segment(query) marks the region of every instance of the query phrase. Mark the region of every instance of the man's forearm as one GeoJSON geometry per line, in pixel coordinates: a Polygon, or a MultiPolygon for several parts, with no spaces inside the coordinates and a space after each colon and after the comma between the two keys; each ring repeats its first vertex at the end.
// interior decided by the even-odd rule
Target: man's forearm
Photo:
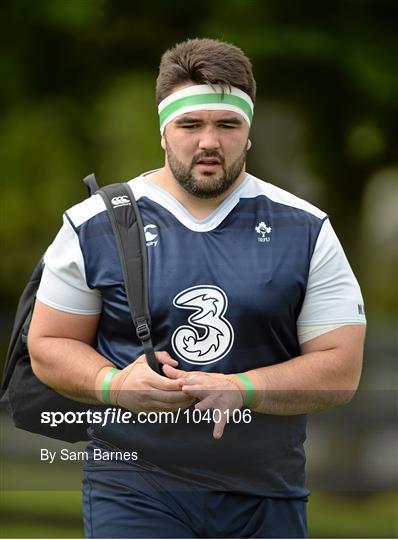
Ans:
{"type": "MultiPolygon", "coordinates": [[[[270,414],[281,415],[290,415],[308,413],[318,411],[348,402],[353,396],[358,385],[360,374],[360,363],[357,358],[349,358],[333,349],[324,351],[311,352],[282,363],[252,370],[245,372],[253,384],[255,390],[253,402],[251,407],[253,411],[270,414]]],[[[247,389],[240,379],[233,377],[246,398],[247,389]]]]}
{"type": "Polygon", "coordinates": [[[98,404],[98,387],[100,383],[101,374],[106,372],[105,367],[115,367],[112,363],[94,350],[90,345],[77,340],[66,338],[43,337],[28,344],[31,357],[33,371],[40,380],[58,392],[68,397],[84,402],[98,404]]]}

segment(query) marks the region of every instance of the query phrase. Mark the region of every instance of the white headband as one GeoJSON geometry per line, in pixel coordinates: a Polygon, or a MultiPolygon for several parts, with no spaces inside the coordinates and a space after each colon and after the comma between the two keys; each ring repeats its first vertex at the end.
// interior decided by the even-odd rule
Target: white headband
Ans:
{"type": "Polygon", "coordinates": [[[193,85],[174,92],[159,103],[158,109],[160,121],[160,131],[162,135],[166,125],[178,116],[186,113],[201,110],[223,110],[235,112],[241,115],[250,126],[252,119],[254,106],[250,96],[241,90],[235,87],[231,87],[231,90],[225,89],[218,85],[211,86],[209,85],[193,85]]]}

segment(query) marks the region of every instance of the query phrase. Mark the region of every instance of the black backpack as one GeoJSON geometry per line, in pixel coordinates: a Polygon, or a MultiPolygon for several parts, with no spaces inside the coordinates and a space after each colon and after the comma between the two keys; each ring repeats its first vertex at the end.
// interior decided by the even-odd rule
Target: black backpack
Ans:
{"type": "MultiPolygon", "coordinates": [[[[6,402],[16,427],[32,432],[69,442],[88,440],[86,423],[60,424],[56,427],[41,422],[41,412],[46,411],[58,411],[62,413],[92,410],[97,410],[103,408],[69,399],[59,394],[40,381],[33,372],[27,347],[27,338],[36,296],[44,265],[42,256],[20,298],[15,317],[1,383],[0,396],[2,402],[6,402]]],[[[132,331],[134,325],[137,335],[142,343],[147,360],[152,369],[159,372],[159,368],[154,354],[150,331],[151,323],[148,302],[147,263],[146,243],[143,225],[136,201],[128,184],[113,184],[99,189],[95,176],[92,174],[83,179],[90,195],[98,193],[104,200],[114,233],[123,272],[126,292],[132,317],[132,331]]]]}

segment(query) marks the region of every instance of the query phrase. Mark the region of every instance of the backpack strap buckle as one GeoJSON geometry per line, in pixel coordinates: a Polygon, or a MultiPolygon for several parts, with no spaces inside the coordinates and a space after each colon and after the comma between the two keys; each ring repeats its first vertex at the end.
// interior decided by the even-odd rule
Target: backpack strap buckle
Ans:
{"type": "Polygon", "coordinates": [[[140,320],[142,321],[137,321],[136,330],[137,337],[142,341],[147,341],[150,337],[150,329],[147,321],[145,320],[140,320]]]}

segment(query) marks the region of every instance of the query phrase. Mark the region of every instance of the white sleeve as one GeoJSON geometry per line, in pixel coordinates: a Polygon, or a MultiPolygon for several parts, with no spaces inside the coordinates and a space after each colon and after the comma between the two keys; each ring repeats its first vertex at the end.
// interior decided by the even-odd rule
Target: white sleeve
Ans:
{"type": "Polygon", "coordinates": [[[45,267],[37,294],[37,298],[46,305],[65,312],[87,315],[97,314],[101,312],[102,301],[100,292],[95,289],[90,289],[86,282],[84,262],[78,238],[76,233],[66,217],[64,216],[63,225],[53,242],[46,251],[44,258],[45,267]]]}
{"type": "Polygon", "coordinates": [[[311,260],[306,293],[301,312],[297,321],[297,330],[300,344],[315,337],[314,332],[306,332],[306,327],[317,327],[316,336],[347,324],[366,324],[363,300],[360,288],[346,257],[342,247],[328,219],[326,219],[319,234],[313,255],[311,260]]]}

